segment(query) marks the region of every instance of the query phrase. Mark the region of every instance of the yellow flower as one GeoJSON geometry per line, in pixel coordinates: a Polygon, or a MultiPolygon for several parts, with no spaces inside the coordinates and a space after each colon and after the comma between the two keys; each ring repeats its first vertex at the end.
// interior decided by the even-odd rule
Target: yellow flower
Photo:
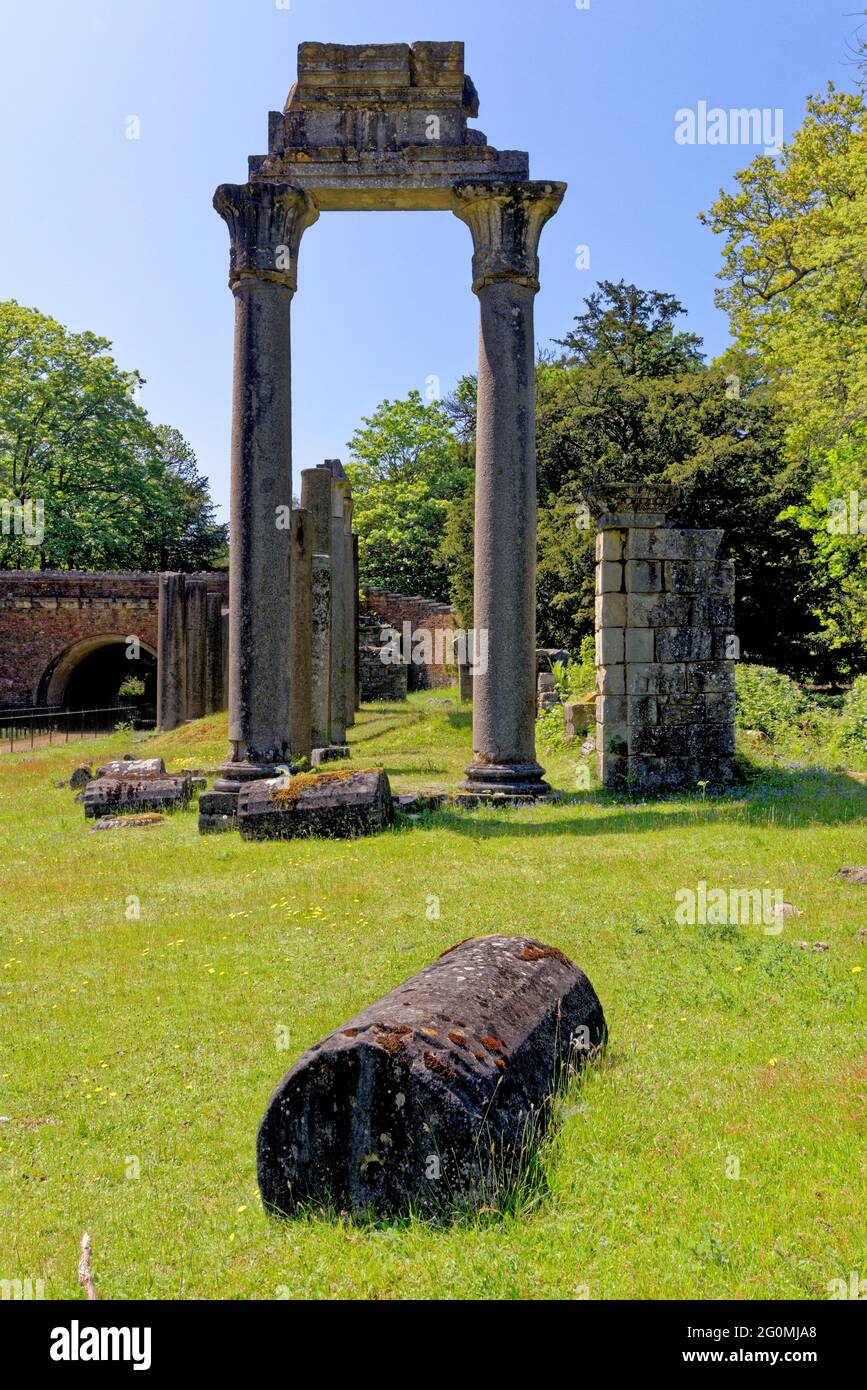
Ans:
{"type": "Polygon", "coordinates": [[[860,966],[856,966],[852,968],[852,973],[861,973],[862,969],[864,969],[860,966]]]}
{"type": "Polygon", "coordinates": [[[775,1058],[771,1058],[768,1063],[768,1067],[776,1068],[778,1059],[775,1058]]]}

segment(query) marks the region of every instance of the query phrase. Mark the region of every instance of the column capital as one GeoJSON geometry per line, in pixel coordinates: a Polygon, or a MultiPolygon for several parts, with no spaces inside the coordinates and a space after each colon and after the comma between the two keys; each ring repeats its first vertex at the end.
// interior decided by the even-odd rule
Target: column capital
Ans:
{"type": "Polygon", "coordinates": [[[294,292],[297,288],[297,259],[302,233],[319,218],[318,206],[310,193],[291,185],[268,183],[255,183],[243,185],[224,184],[218,187],[213,198],[213,206],[228,225],[230,234],[230,264],[229,285],[233,290],[242,281],[251,279],[280,284],[294,292]]]}
{"type": "Polygon", "coordinates": [[[467,183],[457,185],[454,191],[453,213],[470,227],[474,245],[473,268],[473,290],[477,293],[487,285],[500,281],[509,281],[539,291],[538,245],[542,227],[558,210],[566,189],[566,183],[538,182],[515,182],[511,183],[467,183]]]}

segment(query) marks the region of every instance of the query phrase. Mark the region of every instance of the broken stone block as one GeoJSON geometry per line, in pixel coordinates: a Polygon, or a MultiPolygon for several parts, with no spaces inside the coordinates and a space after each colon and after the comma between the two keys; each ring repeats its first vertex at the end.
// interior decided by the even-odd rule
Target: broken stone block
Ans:
{"type": "Polygon", "coordinates": [[[167,775],[163,758],[145,759],[134,759],[126,757],[121,760],[113,760],[98,767],[96,771],[96,778],[134,776],[139,778],[158,777],[167,775]]]}
{"type": "Polygon", "coordinates": [[[858,884],[863,884],[867,885],[867,866],[847,866],[839,869],[835,875],[845,879],[850,882],[858,884]]]}
{"type": "Polygon", "coordinates": [[[139,815],[105,816],[96,820],[91,828],[93,832],[135,828],[146,828],[164,823],[164,816],[159,813],[148,813],[139,815]]]}
{"type": "Polygon", "coordinates": [[[84,792],[84,812],[87,819],[133,811],[182,809],[187,805],[192,795],[192,779],[185,775],[154,774],[140,775],[131,770],[135,767],[135,763],[126,763],[127,772],[123,774],[116,773],[100,777],[88,784],[84,792]]]}
{"type": "Polygon", "coordinates": [[[237,817],[239,831],[244,839],[287,839],[302,836],[344,838],[374,833],[393,825],[394,811],[389,781],[385,773],[375,770],[310,773],[252,782],[242,788],[238,801],[237,817]]]}
{"type": "Polygon", "coordinates": [[[338,761],[350,758],[350,750],[347,744],[331,745],[312,749],[311,766],[316,767],[332,761],[338,761]]]}
{"type": "Polygon", "coordinates": [[[606,1027],[601,1005],[587,977],[558,949],[528,938],[496,935],[465,941],[305,1051],[271,1096],[258,1136],[257,1173],[264,1206],[273,1212],[289,1215],[308,1204],[327,1205],[359,1215],[396,1216],[412,1208],[432,1216],[489,1203],[513,1183],[548,1121],[558,1084],[605,1043],[606,1027]]]}
{"type": "Polygon", "coordinates": [[[568,701],[563,705],[565,734],[566,738],[571,740],[583,736],[595,728],[596,717],[595,712],[596,702],[594,696],[581,701],[568,701]]]}
{"type": "Polygon", "coordinates": [[[69,779],[68,785],[72,789],[76,791],[83,789],[93,778],[93,772],[91,768],[85,765],[80,765],[74,769],[69,779]]]}

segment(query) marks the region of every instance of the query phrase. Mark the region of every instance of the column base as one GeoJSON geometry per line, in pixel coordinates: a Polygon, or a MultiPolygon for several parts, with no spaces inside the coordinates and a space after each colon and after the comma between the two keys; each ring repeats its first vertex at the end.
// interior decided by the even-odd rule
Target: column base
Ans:
{"type": "Polygon", "coordinates": [[[467,779],[459,785],[459,790],[481,800],[511,801],[511,802],[544,800],[552,796],[552,788],[543,780],[544,768],[535,763],[508,763],[502,764],[474,763],[466,768],[467,779]]]}
{"type": "Polygon", "coordinates": [[[212,790],[201,795],[198,802],[199,814],[198,828],[201,833],[212,833],[234,829],[237,822],[237,806],[241,788],[252,781],[280,776],[280,767],[275,764],[238,762],[223,765],[219,769],[219,775],[213,784],[212,790]]]}

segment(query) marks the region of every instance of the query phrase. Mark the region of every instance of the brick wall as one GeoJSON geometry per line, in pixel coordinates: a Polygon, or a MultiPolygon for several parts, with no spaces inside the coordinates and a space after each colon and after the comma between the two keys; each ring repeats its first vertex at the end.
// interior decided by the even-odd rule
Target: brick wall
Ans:
{"type": "MultiPolygon", "coordinates": [[[[436,656],[436,634],[457,630],[458,624],[452,607],[420,596],[402,596],[372,587],[363,587],[362,592],[361,613],[376,616],[402,634],[404,622],[410,623],[413,631],[422,630],[430,632],[434,656],[436,656]]],[[[458,684],[458,667],[433,660],[428,663],[413,662],[408,673],[409,689],[446,687],[458,684]]]]}
{"type": "MultiPolygon", "coordinates": [[[[0,571],[0,708],[47,702],[50,677],[69,648],[102,636],[138,637],[143,647],[155,656],[157,648],[158,600],[159,575],[148,573],[104,573],[0,571]]],[[[210,574],[208,588],[228,596],[228,575],[210,574]]]]}

